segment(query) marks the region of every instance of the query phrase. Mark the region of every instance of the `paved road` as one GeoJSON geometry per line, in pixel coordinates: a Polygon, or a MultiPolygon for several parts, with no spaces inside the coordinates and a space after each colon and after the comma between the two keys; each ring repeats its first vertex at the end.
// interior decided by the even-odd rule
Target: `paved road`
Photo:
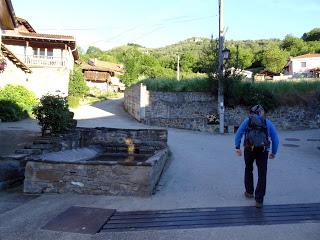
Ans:
{"type": "MultiPolygon", "coordinates": [[[[174,129],[169,129],[169,146],[172,152],[172,156],[166,171],[162,177],[156,194],[148,198],[95,196],[70,194],[45,194],[2,214],[0,213],[0,239],[128,239],[251,239],[255,238],[264,239],[319,239],[320,233],[320,223],[311,223],[263,226],[232,227],[207,229],[152,231],[108,234],[97,234],[93,236],[40,230],[49,220],[72,205],[105,208],[114,208],[118,210],[140,210],[232,206],[248,206],[253,205],[255,201],[249,201],[243,198],[243,172],[244,164],[242,159],[233,154],[233,135],[213,135],[205,133],[174,129]]],[[[268,183],[265,204],[314,203],[320,203],[320,160],[319,141],[310,141],[310,139],[320,139],[320,129],[314,130],[287,132],[280,132],[281,145],[279,154],[276,159],[269,162],[268,183]],[[295,144],[299,147],[285,147],[281,144],[295,144]],[[292,142],[286,138],[296,138],[300,141],[292,142]]],[[[79,126],[90,127],[98,126],[132,128],[149,127],[138,123],[128,116],[122,109],[122,99],[105,101],[90,107],[86,106],[75,110],[75,115],[78,120],[79,126]]],[[[35,122],[26,121],[15,125],[22,129],[37,129],[35,122]]],[[[8,124],[0,123],[0,130],[15,126],[8,124]]],[[[6,193],[0,193],[0,201],[12,195],[6,193]]]]}

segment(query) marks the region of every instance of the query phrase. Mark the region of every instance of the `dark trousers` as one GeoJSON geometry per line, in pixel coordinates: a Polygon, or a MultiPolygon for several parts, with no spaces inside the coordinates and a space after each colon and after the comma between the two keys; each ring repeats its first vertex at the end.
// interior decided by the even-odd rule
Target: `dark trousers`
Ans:
{"type": "Polygon", "coordinates": [[[246,192],[253,194],[254,192],[253,168],[253,164],[255,161],[258,171],[258,180],[257,185],[255,191],[255,200],[258,202],[262,203],[265,195],[266,189],[267,166],[268,160],[268,153],[267,151],[261,152],[251,151],[251,149],[245,149],[244,154],[245,166],[246,164],[245,171],[245,177],[244,179],[246,192]]]}

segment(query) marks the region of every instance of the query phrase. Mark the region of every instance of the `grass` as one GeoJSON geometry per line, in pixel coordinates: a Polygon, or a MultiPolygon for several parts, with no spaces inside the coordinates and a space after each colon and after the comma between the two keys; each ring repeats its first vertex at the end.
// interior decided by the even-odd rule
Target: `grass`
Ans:
{"type": "Polygon", "coordinates": [[[320,98],[320,80],[308,80],[302,79],[304,80],[297,80],[281,81],[271,82],[267,81],[263,82],[258,82],[254,83],[257,88],[264,89],[272,93],[281,105],[288,105],[290,106],[300,104],[310,104],[314,103],[319,102],[320,98]]]}
{"type": "Polygon", "coordinates": [[[145,85],[146,85],[148,90],[154,91],[173,92],[188,92],[192,91],[201,92],[209,92],[211,88],[211,81],[206,77],[200,77],[196,78],[188,78],[180,80],[172,79],[160,79],[162,78],[154,79],[146,79],[142,81],[141,82],[145,85]]]}
{"type": "MultiPolygon", "coordinates": [[[[225,79],[224,88],[225,102],[227,106],[243,105],[248,106],[259,103],[263,105],[268,109],[271,110],[280,106],[291,106],[302,105],[315,106],[320,103],[320,79],[306,79],[275,81],[259,81],[255,82],[241,81],[239,77],[231,77],[225,79]]],[[[212,91],[216,94],[218,88],[217,81],[211,80],[203,75],[202,77],[192,78],[188,78],[178,81],[175,79],[160,78],[156,79],[146,79],[140,82],[146,85],[148,90],[152,91],[175,92],[186,92],[190,91],[201,92],[208,92],[212,91]]]]}

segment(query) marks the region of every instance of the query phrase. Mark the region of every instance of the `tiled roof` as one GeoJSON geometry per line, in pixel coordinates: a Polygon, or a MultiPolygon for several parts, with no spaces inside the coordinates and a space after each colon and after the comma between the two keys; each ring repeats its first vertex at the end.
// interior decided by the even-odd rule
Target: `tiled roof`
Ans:
{"type": "Polygon", "coordinates": [[[307,58],[309,58],[320,57],[320,54],[316,53],[307,53],[309,54],[299,55],[301,56],[292,57],[292,59],[307,58]]]}
{"type": "Polygon", "coordinates": [[[31,32],[22,32],[12,31],[8,30],[10,31],[4,31],[3,36],[4,37],[11,37],[26,38],[45,39],[51,40],[70,41],[75,41],[75,39],[73,36],[63,35],[50,34],[46,34],[31,32]]]}
{"type": "Polygon", "coordinates": [[[36,33],[36,32],[33,28],[28,21],[20,17],[16,17],[16,19],[19,24],[24,26],[29,32],[33,32],[36,33]]]}
{"type": "Polygon", "coordinates": [[[118,64],[102,61],[98,60],[94,60],[90,59],[88,63],[82,63],[81,66],[83,70],[90,70],[103,71],[107,71],[118,72],[120,73],[124,71],[123,69],[123,65],[122,64],[118,64]]]}

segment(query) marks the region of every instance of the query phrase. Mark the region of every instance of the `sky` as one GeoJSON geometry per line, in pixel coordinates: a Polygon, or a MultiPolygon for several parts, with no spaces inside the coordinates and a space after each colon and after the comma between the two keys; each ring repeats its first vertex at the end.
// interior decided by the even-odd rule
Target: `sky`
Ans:
{"type": "MultiPolygon", "coordinates": [[[[42,33],[62,34],[75,36],[78,45],[85,49],[89,46],[95,46],[106,50],[129,43],[136,43],[149,48],[163,47],[192,37],[218,37],[218,0],[82,0],[12,0],[16,16],[24,18],[30,23],[37,32],[42,33]]],[[[249,40],[276,38],[283,39],[288,33],[298,37],[316,27],[320,27],[320,0],[224,0],[224,22],[227,40],[249,40]]]]}

